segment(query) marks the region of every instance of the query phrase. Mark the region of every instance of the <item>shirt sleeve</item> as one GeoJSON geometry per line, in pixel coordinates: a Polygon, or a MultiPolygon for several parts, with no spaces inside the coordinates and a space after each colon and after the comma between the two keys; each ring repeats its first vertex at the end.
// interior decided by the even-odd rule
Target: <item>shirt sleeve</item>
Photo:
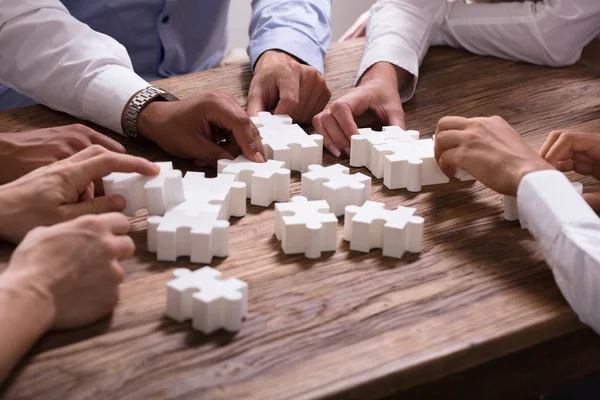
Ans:
{"type": "Polygon", "coordinates": [[[565,176],[557,171],[541,171],[528,174],[521,181],[517,195],[518,206],[522,225],[527,227],[538,242],[552,271],[558,286],[566,299],[582,321],[600,334],[600,220],[565,176]]]}
{"type": "Polygon", "coordinates": [[[331,13],[331,0],[289,0],[285,1],[273,0],[253,0],[252,5],[253,12],[249,32],[250,37],[248,51],[252,67],[265,51],[276,49],[284,51],[301,60],[305,63],[314,67],[322,74],[324,74],[324,64],[323,59],[331,39],[330,17],[331,13]]]}
{"type": "Polygon", "coordinates": [[[113,39],[97,32],[75,19],[58,0],[0,0],[0,82],[24,94],[49,107],[95,123],[122,134],[121,121],[122,112],[129,98],[138,91],[148,86],[147,82],[134,73],[130,59],[125,48],[113,39]]]}
{"type": "Polygon", "coordinates": [[[432,45],[448,45],[465,49],[477,54],[494,56],[514,60],[524,61],[536,64],[557,67],[573,64],[580,58],[583,48],[600,33],[600,0],[545,0],[541,2],[515,2],[500,4],[474,4],[450,3],[449,9],[441,27],[433,39],[432,45]]]}
{"type": "Polygon", "coordinates": [[[413,77],[410,82],[400,88],[400,96],[403,101],[407,101],[414,95],[419,74],[419,67],[426,54],[433,37],[440,28],[448,7],[447,0],[379,0],[373,5],[367,28],[367,35],[364,53],[357,75],[357,82],[372,65],[379,62],[388,62],[409,72],[413,77]]]}

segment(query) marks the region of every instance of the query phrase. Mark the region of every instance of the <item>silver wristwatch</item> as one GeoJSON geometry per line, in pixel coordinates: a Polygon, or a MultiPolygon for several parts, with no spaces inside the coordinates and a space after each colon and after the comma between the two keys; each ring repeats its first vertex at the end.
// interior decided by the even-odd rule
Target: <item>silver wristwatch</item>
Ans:
{"type": "Polygon", "coordinates": [[[179,99],[165,90],[154,86],[150,86],[135,94],[130,100],[124,112],[122,120],[122,127],[125,135],[132,137],[138,137],[138,117],[142,110],[152,101],[176,101],[179,99]]]}

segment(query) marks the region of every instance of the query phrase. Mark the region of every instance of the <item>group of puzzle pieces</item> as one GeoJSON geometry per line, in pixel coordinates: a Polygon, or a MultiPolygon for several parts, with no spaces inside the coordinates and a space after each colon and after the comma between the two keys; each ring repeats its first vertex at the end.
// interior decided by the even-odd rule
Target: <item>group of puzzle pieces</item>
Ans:
{"type": "MultiPolygon", "coordinates": [[[[434,155],[434,139],[419,139],[419,131],[406,131],[397,126],[389,126],[380,131],[374,131],[369,128],[359,129],[359,134],[351,136],[351,144],[350,165],[354,167],[367,167],[376,178],[383,178],[384,185],[390,189],[400,189],[404,188],[412,192],[420,192],[423,186],[448,183],[450,179],[440,170],[434,155]]],[[[470,175],[460,169],[455,177],[462,181],[475,180],[470,175]]]]}
{"type": "MultiPolygon", "coordinates": [[[[160,261],[174,261],[180,256],[189,256],[192,263],[209,263],[214,256],[223,257],[228,256],[228,233],[230,216],[241,217],[246,214],[246,197],[254,205],[267,207],[275,201],[275,234],[286,254],[304,254],[310,258],[319,258],[322,252],[336,250],[338,217],[344,216],[344,240],[349,241],[351,250],[368,252],[373,248],[381,248],[384,256],[401,258],[404,252],[421,252],[424,219],[416,216],[414,208],[400,207],[394,210],[386,210],[384,204],[371,201],[371,178],[361,173],[350,174],[348,168],[341,165],[322,167],[323,137],[319,135],[308,135],[287,116],[260,113],[253,121],[260,131],[268,162],[254,163],[241,156],[234,160],[219,160],[217,178],[206,178],[203,173],[189,172],[184,176],[168,162],[157,163],[162,171],[156,177],[145,177],[138,174],[113,173],[103,179],[106,195],[120,194],[128,201],[124,214],[132,216],[140,209],[148,208],[148,250],[156,253],[160,261]],[[291,170],[302,172],[301,195],[290,199],[290,184],[291,170]]],[[[405,131],[398,127],[386,127],[381,133],[362,128],[352,139],[350,165],[365,166],[389,188],[406,188],[410,191],[420,191],[423,185],[446,183],[450,180],[439,170],[433,155],[432,139],[420,140],[417,131],[405,131]]],[[[237,279],[220,280],[220,271],[205,267],[194,272],[187,269],[175,269],[175,279],[167,283],[167,315],[178,321],[192,319],[193,327],[207,333],[222,327],[230,331],[238,331],[247,312],[247,284],[237,279]]],[[[457,176],[461,180],[473,179],[461,171],[457,176]]]]}

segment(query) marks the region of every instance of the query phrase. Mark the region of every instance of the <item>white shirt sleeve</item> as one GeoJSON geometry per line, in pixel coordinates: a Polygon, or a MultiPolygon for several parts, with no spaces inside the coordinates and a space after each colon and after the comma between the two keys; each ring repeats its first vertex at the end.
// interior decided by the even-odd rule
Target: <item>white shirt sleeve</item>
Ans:
{"type": "Polygon", "coordinates": [[[419,67],[429,47],[430,43],[439,30],[442,23],[448,7],[447,0],[380,0],[371,8],[369,21],[367,27],[367,35],[364,53],[357,76],[357,82],[369,68],[377,62],[388,62],[407,71],[413,76],[412,80],[399,90],[402,101],[407,101],[414,95],[419,73],[419,67]]]}
{"type": "Polygon", "coordinates": [[[528,174],[522,180],[518,189],[517,198],[520,216],[522,225],[527,227],[538,242],[552,271],[558,286],[566,299],[582,321],[600,334],[600,219],[579,194],[565,176],[557,171],[541,171],[528,174]]]}
{"type": "Polygon", "coordinates": [[[95,123],[122,134],[121,121],[122,112],[129,98],[138,91],[148,86],[147,82],[135,73],[125,48],[113,39],[97,32],[72,17],[59,0],[0,0],[0,82],[52,108],[95,123]]]}
{"type": "Polygon", "coordinates": [[[570,65],[580,58],[583,48],[600,33],[600,0],[545,0],[537,3],[529,1],[521,3],[517,2],[498,4],[464,4],[456,2],[450,4],[447,14],[440,29],[433,38],[432,45],[447,45],[463,48],[473,53],[529,62],[537,64],[556,67],[570,65]]]}

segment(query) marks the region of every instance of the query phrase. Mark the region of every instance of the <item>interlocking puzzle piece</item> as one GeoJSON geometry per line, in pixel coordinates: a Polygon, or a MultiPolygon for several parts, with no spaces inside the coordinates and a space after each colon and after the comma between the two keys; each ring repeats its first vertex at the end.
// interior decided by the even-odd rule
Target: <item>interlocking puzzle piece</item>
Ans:
{"type": "Polygon", "coordinates": [[[412,143],[420,139],[420,133],[414,130],[406,131],[398,126],[387,126],[381,131],[375,131],[370,128],[365,128],[359,129],[359,134],[351,136],[351,144],[350,165],[354,167],[360,167],[364,166],[372,172],[377,178],[381,178],[383,173],[382,167],[376,167],[373,163],[382,165],[382,161],[375,158],[373,145],[384,144],[392,140],[399,142],[405,142],[412,143]]]}
{"type": "Polygon", "coordinates": [[[186,201],[170,209],[189,213],[193,213],[201,211],[213,211],[219,213],[219,219],[228,220],[231,216],[242,217],[246,215],[246,184],[237,180],[237,176],[230,174],[220,174],[214,178],[206,178],[204,173],[200,172],[188,172],[183,179],[183,184],[186,201]]]}
{"type": "MultiPolygon", "coordinates": [[[[504,196],[504,219],[508,221],[515,221],[520,219],[518,204],[516,197],[512,196],[504,196]]],[[[579,182],[572,182],[573,187],[581,196],[583,193],[583,184],[579,182]]],[[[525,221],[522,221],[521,228],[524,229],[529,229],[526,225],[525,221]]]]}
{"type": "Polygon", "coordinates": [[[292,119],[287,115],[273,115],[267,112],[259,112],[257,117],[251,118],[261,134],[263,144],[267,158],[270,159],[285,162],[285,167],[295,171],[306,172],[310,164],[322,164],[323,146],[323,136],[317,134],[309,135],[298,125],[293,123],[292,119]]]}
{"type": "Polygon", "coordinates": [[[285,254],[305,254],[307,258],[319,258],[322,252],[335,251],[336,247],[337,217],[331,212],[328,204],[325,200],[311,201],[301,196],[294,196],[291,202],[275,204],[275,237],[282,242],[282,248],[285,254]]]}
{"type": "Polygon", "coordinates": [[[367,253],[373,248],[382,248],[382,255],[392,257],[401,258],[406,251],[417,253],[422,250],[422,246],[424,219],[413,214],[417,211],[413,208],[399,207],[395,210],[386,210],[383,203],[368,201],[361,207],[349,206],[345,209],[344,240],[349,241],[351,250],[367,253]]]}
{"type": "Polygon", "coordinates": [[[284,168],[285,163],[281,161],[268,160],[264,163],[256,163],[249,160],[243,156],[239,156],[234,160],[223,159],[218,161],[218,173],[231,174],[236,175],[239,181],[244,182],[247,187],[247,195],[251,200],[251,204],[264,207],[268,207],[273,201],[280,202],[290,201],[290,183],[291,173],[289,169],[284,168]]]}
{"type": "Polygon", "coordinates": [[[242,323],[248,312],[248,284],[236,278],[221,280],[221,272],[208,266],[193,272],[185,268],[174,269],[175,279],[168,282],[166,286],[167,290],[167,316],[179,322],[191,319],[193,328],[208,334],[218,329],[223,328],[231,332],[235,332],[241,329],[242,323]]]}
{"type": "Polygon", "coordinates": [[[388,141],[387,143],[374,146],[374,154],[383,159],[383,171],[384,185],[390,189],[394,189],[407,188],[408,191],[417,192],[421,190],[422,186],[445,183],[449,183],[449,178],[441,171],[434,156],[434,143],[432,139],[423,139],[412,143],[392,141],[388,141]]]}
{"type": "Polygon", "coordinates": [[[157,253],[157,259],[161,261],[175,261],[180,256],[189,256],[192,263],[211,263],[213,256],[224,257],[228,256],[228,233],[230,225],[228,221],[218,220],[218,213],[208,211],[195,213],[195,214],[169,210],[164,217],[156,216],[149,217],[147,221],[148,226],[147,230],[148,252],[157,253]]]}
{"type": "Polygon", "coordinates": [[[115,172],[103,178],[103,182],[104,190],[106,195],[113,195],[117,194],[123,196],[126,201],[126,207],[123,212],[125,215],[133,216],[138,209],[147,208],[149,215],[164,215],[168,208],[185,200],[182,179],[182,173],[178,170],[173,170],[172,162],[160,162],[154,163],[160,167],[160,172],[157,176],[151,177],[146,177],[137,173],[125,173],[115,172]]]}
{"type": "Polygon", "coordinates": [[[301,195],[310,200],[326,200],[330,206],[333,213],[337,216],[342,216],[346,206],[351,205],[361,206],[366,201],[370,199],[371,191],[371,178],[361,173],[350,175],[348,168],[340,164],[336,164],[328,167],[324,167],[320,165],[313,165],[309,166],[309,172],[302,174],[301,183],[301,195]]]}

